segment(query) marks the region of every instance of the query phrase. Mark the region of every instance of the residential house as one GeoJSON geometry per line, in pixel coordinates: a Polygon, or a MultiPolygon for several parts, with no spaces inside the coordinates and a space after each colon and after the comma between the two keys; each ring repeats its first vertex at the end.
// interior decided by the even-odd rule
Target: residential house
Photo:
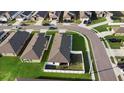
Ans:
{"type": "Polygon", "coordinates": [[[38,13],[36,15],[38,19],[41,18],[45,19],[49,18],[49,12],[47,11],[38,11],[38,13]]]}
{"type": "Polygon", "coordinates": [[[36,35],[35,33],[27,47],[26,48],[21,56],[22,63],[23,62],[40,62],[43,56],[44,52],[44,51],[47,47],[47,39],[44,33],[39,33],[41,34],[36,33],[36,35]]]}
{"type": "Polygon", "coordinates": [[[71,36],[64,34],[56,34],[54,38],[51,50],[49,55],[47,64],[56,65],[65,65],[69,66],[70,61],[70,57],[71,45],[71,36]]]}
{"type": "Polygon", "coordinates": [[[0,54],[4,56],[17,56],[20,52],[23,47],[23,46],[28,38],[29,38],[30,34],[28,32],[24,31],[17,31],[19,32],[14,33],[16,32],[13,32],[4,40],[5,41],[0,44],[0,54]]]}
{"type": "Polygon", "coordinates": [[[75,17],[75,12],[73,11],[64,11],[63,20],[66,21],[72,21],[75,17]]]}

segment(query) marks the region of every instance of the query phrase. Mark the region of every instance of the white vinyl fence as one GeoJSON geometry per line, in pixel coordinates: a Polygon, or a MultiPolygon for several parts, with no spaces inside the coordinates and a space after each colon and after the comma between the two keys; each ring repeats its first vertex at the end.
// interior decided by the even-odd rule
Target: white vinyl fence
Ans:
{"type": "Polygon", "coordinates": [[[44,69],[44,72],[50,72],[63,73],[67,73],[80,74],[84,74],[86,72],[82,70],[83,71],[79,71],[69,70],[61,70],[49,69],[44,69]]]}

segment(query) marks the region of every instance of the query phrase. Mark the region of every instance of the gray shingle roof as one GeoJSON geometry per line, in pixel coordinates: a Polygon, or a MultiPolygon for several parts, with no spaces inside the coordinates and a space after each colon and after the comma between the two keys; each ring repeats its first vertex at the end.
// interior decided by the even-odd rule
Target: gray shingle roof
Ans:
{"type": "Polygon", "coordinates": [[[9,15],[12,17],[14,14],[18,12],[19,11],[9,11],[9,15]]]}
{"type": "Polygon", "coordinates": [[[48,11],[40,11],[36,14],[38,15],[39,15],[39,16],[44,18],[48,13],[48,11]]]}
{"type": "Polygon", "coordinates": [[[69,36],[65,34],[56,34],[54,38],[54,39],[51,50],[49,55],[48,62],[52,62],[65,63],[69,63],[70,61],[70,57],[71,43],[71,36],[69,36]]]}
{"type": "Polygon", "coordinates": [[[0,31],[0,37],[4,32],[5,31],[0,31]]]}
{"type": "Polygon", "coordinates": [[[23,14],[27,16],[33,11],[24,11],[23,14]]]}
{"type": "Polygon", "coordinates": [[[46,39],[45,34],[41,33],[39,34],[35,34],[26,48],[24,52],[21,57],[23,59],[30,59],[34,60],[37,59],[35,60],[39,59],[39,61],[42,57],[45,46],[46,48],[47,38],[46,39]]]}
{"type": "Polygon", "coordinates": [[[10,36],[7,37],[3,43],[1,43],[0,48],[0,53],[16,53],[17,54],[20,49],[29,36],[30,34],[28,32],[22,31],[17,31],[19,32],[14,33],[16,32],[12,32],[10,35],[10,36]]]}

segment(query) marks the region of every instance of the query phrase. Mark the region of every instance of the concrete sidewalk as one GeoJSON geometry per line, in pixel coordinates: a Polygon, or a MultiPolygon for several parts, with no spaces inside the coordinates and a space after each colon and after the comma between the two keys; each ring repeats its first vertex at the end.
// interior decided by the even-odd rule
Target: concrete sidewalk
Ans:
{"type": "Polygon", "coordinates": [[[100,37],[103,37],[114,34],[116,32],[112,31],[106,31],[104,32],[100,32],[96,34],[100,37]]]}
{"type": "Polygon", "coordinates": [[[103,25],[108,24],[108,21],[104,21],[106,22],[103,22],[95,24],[88,26],[88,27],[92,28],[103,25]]]}

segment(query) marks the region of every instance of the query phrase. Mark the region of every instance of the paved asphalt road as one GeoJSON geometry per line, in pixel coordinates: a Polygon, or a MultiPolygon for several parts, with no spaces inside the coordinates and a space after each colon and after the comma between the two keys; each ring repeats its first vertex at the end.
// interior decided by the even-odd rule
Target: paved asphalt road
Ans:
{"type": "MultiPolygon", "coordinates": [[[[93,53],[95,58],[96,65],[99,75],[100,80],[103,81],[116,81],[116,77],[111,64],[109,60],[109,58],[104,47],[102,43],[96,34],[97,33],[93,33],[95,32],[89,30],[85,28],[80,27],[75,25],[67,25],[69,26],[63,25],[65,26],[61,25],[58,25],[58,28],[69,29],[75,31],[77,31],[84,35],[86,35],[91,42],[92,46],[93,53]]],[[[49,28],[46,26],[47,27],[42,26],[26,26],[22,28],[27,29],[40,29],[49,28]]],[[[8,27],[4,26],[0,26],[0,29],[7,29],[12,28],[12,26],[8,27]]]]}
{"type": "MultiPolygon", "coordinates": [[[[46,29],[50,26],[39,26],[32,25],[28,26],[21,26],[23,30],[24,29],[31,29],[38,30],[42,29],[46,29]]],[[[5,29],[16,29],[16,26],[0,26],[0,30],[5,29]]]]}

